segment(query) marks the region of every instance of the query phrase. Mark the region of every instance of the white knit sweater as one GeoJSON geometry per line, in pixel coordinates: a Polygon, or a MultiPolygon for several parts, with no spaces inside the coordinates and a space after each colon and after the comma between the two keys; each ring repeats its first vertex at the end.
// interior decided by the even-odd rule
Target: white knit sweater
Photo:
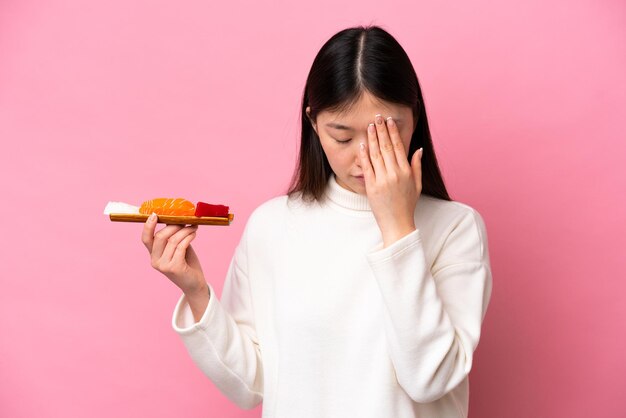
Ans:
{"type": "Polygon", "coordinates": [[[220,300],[210,284],[211,298],[202,318],[196,324],[184,294],[178,299],[171,324],[181,338],[194,362],[221,392],[241,408],[251,409],[263,401],[263,418],[347,418],[415,417],[426,418],[468,417],[469,386],[468,376],[491,294],[492,284],[486,229],[482,217],[471,206],[420,195],[415,212],[415,230],[384,249],[380,230],[366,197],[340,187],[333,174],[328,183],[324,202],[308,204],[299,199],[289,201],[285,195],[269,199],[252,212],[230,264],[220,300]]]}

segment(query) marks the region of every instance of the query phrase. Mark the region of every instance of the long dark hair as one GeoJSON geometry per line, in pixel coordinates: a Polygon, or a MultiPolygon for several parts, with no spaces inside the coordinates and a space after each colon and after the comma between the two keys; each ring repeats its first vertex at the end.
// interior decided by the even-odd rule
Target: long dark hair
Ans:
{"type": "Polygon", "coordinates": [[[321,145],[320,140],[311,123],[321,111],[341,112],[357,102],[365,91],[380,99],[400,105],[406,105],[412,108],[415,125],[407,155],[410,162],[414,152],[423,146],[422,165],[422,194],[445,200],[451,200],[440,172],[431,137],[421,90],[415,71],[407,54],[393,36],[379,26],[370,25],[344,29],[332,36],[321,48],[314,60],[305,85],[302,101],[301,119],[302,131],[298,165],[291,180],[287,194],[291,199],[296,192],[301,195],[304,201],[321,200],[332,170],[321,145]],[[306,114],[306,106],[310,106],[310,120],[306,114]]]}

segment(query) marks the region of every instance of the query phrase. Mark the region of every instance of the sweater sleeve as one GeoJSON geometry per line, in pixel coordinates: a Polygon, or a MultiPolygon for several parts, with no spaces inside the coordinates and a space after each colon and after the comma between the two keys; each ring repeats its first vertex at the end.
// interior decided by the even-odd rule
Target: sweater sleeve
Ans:
{"type": "Polygon", "coordinates": [[[427,264],[419,228],[383,249],[381,242],[366,255],[381,293],[385,309],[384,325],[392,362],[398,382],[414,401],[424,403],[435,401],[451,391],[467,377],[471,369],[473,353],[478,344],[482,323],[491,294],[492,282],[485,225],[479,213],[473,209],[458,221],[446,238],[431,270],[427,264]]]}
{"type": "Polygon", "coordinates": [[[245,230],[230,262],[223,288],[221,300],[218,299],[216,293],[209,282],[210,296],[208,306],[199,321],[195,324],[192,312],[184,294],[180,298],[175,308],[172,319],[172,327],[178,333],[194,363],[218,388],[227,397],[242,409],[252,409],[263,401],[263,363],[258,339],[256,333],[247,265],[247,231],[245,230]]]}

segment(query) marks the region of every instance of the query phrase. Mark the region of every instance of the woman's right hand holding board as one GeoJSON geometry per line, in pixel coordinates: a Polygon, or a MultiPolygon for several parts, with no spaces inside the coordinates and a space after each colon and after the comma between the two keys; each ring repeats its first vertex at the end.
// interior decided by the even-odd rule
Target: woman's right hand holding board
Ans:
{"type": "Polygon", "coordinates": [[[197,322],[206,309],[209,297],[209,290],[198,258],[190,243],[195,238],[198,225],[189,226],[177,225],[167,225],[155,233],[156,223],[156,215],[152,215],[145,223],[142,233],[142,241],[150,253],[152,267],[162,273],[181,289],[187,297],[197,322]]]}

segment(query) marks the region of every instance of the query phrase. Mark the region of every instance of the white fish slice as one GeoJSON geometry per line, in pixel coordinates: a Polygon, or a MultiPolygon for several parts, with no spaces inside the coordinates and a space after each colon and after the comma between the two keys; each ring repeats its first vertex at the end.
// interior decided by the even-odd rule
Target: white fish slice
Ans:
{"type": "Polygon", "coordinates": [[[107,215],[112,213],[129,214],[139,214],[139,208],[141,207],[122,202],[114,201],[109,201],[106,206],[104,210],[104,214],[107,215]]]}

